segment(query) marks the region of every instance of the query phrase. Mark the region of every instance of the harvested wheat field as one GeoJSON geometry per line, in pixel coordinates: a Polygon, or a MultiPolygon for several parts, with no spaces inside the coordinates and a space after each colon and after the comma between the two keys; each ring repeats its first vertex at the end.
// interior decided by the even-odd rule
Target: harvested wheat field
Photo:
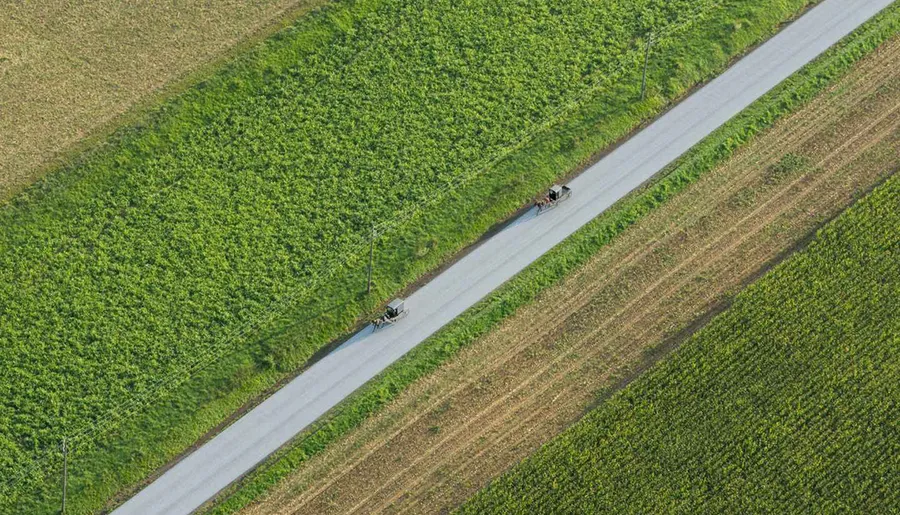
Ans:
{"type": "Polygon", "coordinates": [[[384,411],[297,471],[246,513],[431,513],[448,511],[579,418],[607,392],[620,387],[726,305],[730,296],[809,238],[816,229],[897,169],[900,139],[900,41],[894,39],[857,65],[851,73],[793,116],[786,119],[673,200],[651,214],[594,257],[589,264],[560,283],[431,376],[415,384],[384,411]]]}
{"type": "Polygon", "coordinates": [[[109,0],[74,2],[62,0],[46,0],[37,2],[4,2],[0,16],[0,202],[34,180],[60,155],[77,147],[87,136],[101,136],[115,128],[123,114],[138,106],[151,104],[166,89],[179,89],[173,82],[191,78],[191,74],[225,57],[236,44],[260,39],[289,19],[326,2],[322,0],[228,0],[221,2],[194,0],[166,3],[164,8],[152,2],[124,2],[109,0]]]}

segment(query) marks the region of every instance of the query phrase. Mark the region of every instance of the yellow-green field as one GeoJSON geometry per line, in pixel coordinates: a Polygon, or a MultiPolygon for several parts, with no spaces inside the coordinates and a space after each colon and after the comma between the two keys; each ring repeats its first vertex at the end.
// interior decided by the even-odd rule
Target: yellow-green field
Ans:
{"type": "Polygon", "coordinates": [[[167,2],[42,0],[35,2],[4,2],[0,11],[0,202],[35,179],[59,158],[87,146],[86,138],[98,141],[128,119],[126,114],[155,103],[160,97],[180,89],[210,65],[231,55],[236,46],[262,38],[287,21],[326,1],[320,0],[194,0],[167,2]]]}

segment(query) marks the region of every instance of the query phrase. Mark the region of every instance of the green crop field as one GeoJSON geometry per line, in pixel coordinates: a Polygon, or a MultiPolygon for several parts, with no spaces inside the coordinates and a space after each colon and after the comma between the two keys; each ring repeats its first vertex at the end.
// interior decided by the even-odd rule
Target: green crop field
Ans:
{"type": "Polygon", "coordinates": [[[900,178],[897,174],[820,231],[807,249],[789,259],[740,294],[732,307],[687,341],[680,350],[600,406],[536,454],[490,485],[461,508],[460,513],[597,513],[601,512],[820,513],[888,513],[900,504],[900,408],[900,222],[900,178]]]}
{"type": "Polygon", "coordinates": [[[462,8],[448,1],[363,0],[336,4],[311,15],[168,104],[138,126],[121,131],[111,143],[36,184],[0,209],[0,479],[0,510],[46,512],[56,505],[60,441],[67,436],[74,452],[70,494],[76,510],[92,510],[181,451],[243,403],[304,362],[383,299],[433,268],[554,180],[655,113],[806,5],[806,0],[726,3],[651,0],[590,2],[472,0],[462,8]],[[643,36],[652,29],[657,40],[647,101],[637,102],[643,36]],[[363,298],[366,240],[374,224],[380,234],[374,296],[363,298]],[[580,117],[572,131],[542,147],[529,147],[533,136],[573,116],[580,117]]]}

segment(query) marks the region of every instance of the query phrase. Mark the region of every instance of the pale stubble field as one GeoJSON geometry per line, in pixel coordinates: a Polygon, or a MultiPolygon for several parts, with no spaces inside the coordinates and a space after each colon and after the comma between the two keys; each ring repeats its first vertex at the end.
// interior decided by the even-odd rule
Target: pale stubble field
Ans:
{"type": "Polygon", "coordinates": [[[35,2],[4,2],[0,10],[0,203],[54,166],[99,142],[117,127],[137,119],[143,111],[201,79],[219,63],[326,1],[322,0],[193,0],[170,2],[40,0],[35,2]]]}

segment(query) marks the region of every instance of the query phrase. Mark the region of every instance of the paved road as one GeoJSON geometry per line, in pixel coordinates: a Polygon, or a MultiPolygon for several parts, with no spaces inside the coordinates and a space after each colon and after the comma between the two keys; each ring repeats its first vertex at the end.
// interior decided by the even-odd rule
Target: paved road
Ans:
{"type": "Polygon", "coordinates": [[[410,315],[397,325],[374,331],[369,326],[172,468],[114,512],[118,514],[188,514],[254,466],[382,370],[645,181],[737,113],[886,6],[893,0],[826,0],[818,6],[571,182],[573,196],[558,208],[537,216],[532,209],[409,297],[410,315]]]}

